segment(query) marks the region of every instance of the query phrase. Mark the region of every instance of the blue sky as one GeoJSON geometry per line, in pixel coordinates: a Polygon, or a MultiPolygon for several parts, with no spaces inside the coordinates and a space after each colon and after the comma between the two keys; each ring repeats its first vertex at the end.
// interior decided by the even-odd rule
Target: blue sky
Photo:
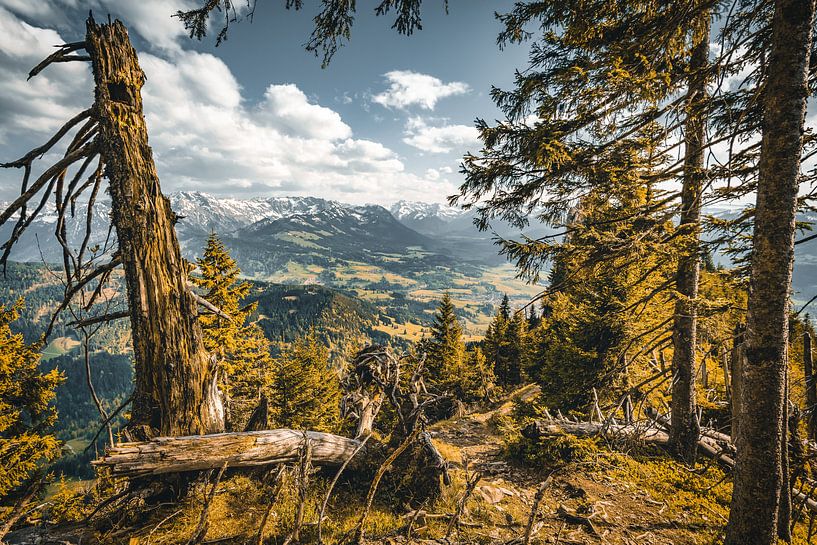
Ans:
{"type": "MultiPolygon", "coordinates": [[[[303,49],[319,2],[310,1],[302,12],[285,11],[281,1],[260,1],[252,23],[245,20],[232,26],[228,40],[216,49],[212,37],[200,42],[187,38],[179,21],[169,16],[177,9],[194,6],[197,0],[39,0],[0,0],[0,160],[12,160],[43,140],[66,119],[91,103],[89,69],[78,62],[54,66],[27,83],[24,75],[59,42],[82,39],[84,18],[91,9],[97,18],[119,17],[129,28],[149,81],[143,91],[151,141],[164,190],[199,190],[229,196],[312,195],[352,202],[388,204],[401,199],[440,202],[461,183],[458,167],[462,153],[479,148],[472,122],[477,116],[492,120],[500,115],[488,96],[492,85],[509,87],[515,69],[525,65],[527,49],[519,45],[500,52],[495,40],[500,28],[492,13],[510,8],[509,1],[451,0],[447,16],[441,0],[426,0],[423,10],[423,30],[408,38],[391,30],[392,17],[375,17],[370,6],[358,11],[351,40],[324,70],[318,58],[303,49]]],[[[0,172],[0,200],[14,197],[19,172],[0,172]]]]}

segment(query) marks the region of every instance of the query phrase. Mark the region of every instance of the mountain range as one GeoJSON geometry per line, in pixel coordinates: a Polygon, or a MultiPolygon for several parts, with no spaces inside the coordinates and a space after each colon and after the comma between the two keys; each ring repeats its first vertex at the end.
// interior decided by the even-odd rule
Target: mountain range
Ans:
{"type": "MultiPolygon", "coordinates": [[[[295,257],[308,253],[319,253],[340,259],[368,261],[370,255],[381,253],[404,253],[412,248],[440,256],[454,256],[457,260],[493,264],[501,262],[490,234],[476,231],[471,213],[441,205],[400,201],[389,209],[375,205],[356,206],[314,197],[273,197],[245,199],[223,198],[200,192],[177,192],[169,195],[172,207],[179,217],[177,231],[183,253],[189,258],[197,255],[209,233],[215,232],[233,244],[232,248],[244,257],[248,272],[270,274],[287,252],[295,257]],[[267,252],[272,259],[257,259],[259,250],[267,252]]],[[[43,260],[51,262],[60,260],[60,251],[52,236],[58,216],[49,202],[12,251],[11,259],[26,262],[43,260]]],[[[93,233],[90,246],[103,245],[108,237],[108,202],[100,201],[95,204],[93,211],[93,233]]],[[[76,216],[66,222],[69,243],[78,247],[84,234],[85,209],[78,205],[76,216]]],[[[7,239],[13,226],[9,223],[0,228],[0,238],[7,239]]]]}
{"type": "MultiPolygon", "coordinates": [[[[217,232],[247,275],[263,279],[324,282],[337,285],[335,272],[341,265],[362,264],[376,268],[378,273],[391,273],[415,279],[427,272],[442,268],[479,278],[479,269],[499,266],[504,262],[492,240],[493,236],[518,237],[518,230],[502,223],[492,224],[492,232],[479,232],[474,225],[474,213],[445,205],[404,201],[397,202],[388,209],[375,205],[358,206],[315,197],[260,197],[248,199],[224,198],[200,192],[177,192],[169,195],[172,207],[179,217],[177,232],[184,256],[191,260],[199,255],[210,232],[217,232]]],[[[57,217],[50,202],[15,247],[10,259],[25,262],[59,262],[61,253],[53,235],[57,217]]],[[[794,277],[794,298],[806,301],[817,288],[817,253],[806,244],[797,247],[794,277]]],[[[109,233],[108,202],[100,201],[93,207],[93,234],[89,247],[102,246],[116,234],[109,233]]],[[[75,246],[79,246],[84,231],[85,209],[78,205],[77,216],[67,222],[68,241],[75,246]]],[[[539,224],[527,230],[529,236],[540,236],[553,231],[539,224]]],[[[11,234],[12,224],[0,226],[0,239],[5,240],[11,234]]],[[[816,218],[802,217],[806,222],[816,218]]]]}

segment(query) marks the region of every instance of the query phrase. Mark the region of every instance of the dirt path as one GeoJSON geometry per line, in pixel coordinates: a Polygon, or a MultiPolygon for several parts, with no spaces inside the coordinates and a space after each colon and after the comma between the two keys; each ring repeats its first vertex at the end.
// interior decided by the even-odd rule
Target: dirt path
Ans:
{"type": "MultiPolygon", "coordinates": [[[[690,469],[660,457],[639,461],[623,455],[587,463],[567,464],[555,473],[537,513],[531,542],[565,545],[576,544],[674,545],[711,543],[724,525],[728,496],[723,494],[723,484],[717,484],[718,491],[709,490],[723,475],[707,470],[700,478],[690,469]]],[[[471,536],[482,542],[505,542],[523,537],[536,490],[549,472],[549,468],[526,467],[507,459],[504,437],[494,425],[494,415],[511,415],[515,400],[528,401],[539,393],[538,386],[530,385],[519,389],[497,407],[435,424],[430,431],[441,452],[450,462],[455,471],[479,471],[483,477],[473,496],[470,518],[483,526],[471,536]]]]}

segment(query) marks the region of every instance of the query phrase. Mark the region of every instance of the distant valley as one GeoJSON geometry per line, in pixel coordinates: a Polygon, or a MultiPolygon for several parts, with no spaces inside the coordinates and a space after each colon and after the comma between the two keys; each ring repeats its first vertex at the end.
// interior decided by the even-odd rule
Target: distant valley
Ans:
{"type": "MultiPolygon", "coordinates": [[[[358,206],[312,197],[277,197],[244,199],[222,198],[199,192],[179,192],[169,195],[172,207],[179,217],[177,231],[183,255],[192,261],[200,253],[209,234],[216,231],[249,279],[284,284],[316,284],[342,289],[368,303],[405,326],[391,328],[411,339],[419,338],[423,323],[429,319],[436,301],[444,290],[450,290],[461,310],[469,336],[482,335],[495,305],[506,292],[517,305],[526,302],[541,289],[514,279],[514,268],[498,254],[490,232],[481,233],[474,227],[472,214],[452,207],[400,201],[389,209],[377,205],[358,206]]],[[[47,209],[31,226],[11,255],[11,259],[24,262],[59,262],[60,250],[52,238],[57,215],[47,209]]],[[[108,232],[108,208],[105,202],[95,204],[93,217],[94,236],[90,246],[114,246],[108,232]]],[[[84,225],[84,210],[78,206],[76,217],[68,223],[68,238],[75,246],[80,243],[84,225]]],[[[7,238],[12,226],[0,227],[0,238],[7,238]]],[[[513,229],[505,227],[497,231],[504,236],[511,236],[513,229]]],[[[545,233],[546,229],[538,227],[528,234],[545,233]]]]}

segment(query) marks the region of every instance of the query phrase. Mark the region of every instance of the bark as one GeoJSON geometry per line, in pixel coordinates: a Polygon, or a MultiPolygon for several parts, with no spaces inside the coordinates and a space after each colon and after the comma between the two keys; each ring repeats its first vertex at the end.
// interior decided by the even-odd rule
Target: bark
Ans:
{"type": "Polygon", "coordinates": [[[741,404],[741,382],[743,363],[745,354],[744,349],[745,326],[742,324],[737,324],[733,336],[733,344],[730,359],[731,371],[730,375],[731,385],[731,421],[730,428],[732,437],[737,437],[741,404]]]}
{"type": "Polygon", "coordinates": [[[181,257],[174,226],[175,218],[167,198],[162,194],[148,139],[140,92],[145,79],[125,28],[120,21],[98,26],[92,18],[87,21],[86,48],[91,58],[96,91],[96,100],[93,113],[99,122],[106,173],[109,179],[113,221],[119,241],[119,252],[125,272],[133,340],[136,382],[130,429],[138,431],[137,435],[185,435],[223,431],[223,408],[214,386],[215,379],[210,357],[204,347],[194,299],[187,287],[187,272],[181,257]]]}
{"type": "Polygon", "coordinates": [[[815,379],[813,366],[812,341],[810,333],[807,330],[803,335],[804,368],[806,391],[806,402],[805,413],[807,417],[808,440],[817,440],[817,419],[815,419],[815,409],[817,409],[817,383],[815,379]]]}
{"type": "Polygon", "coordinates": [[[721,364],[724,380],[725,396],[728,403],[731,403],[731,375],[729,367],[729,361],[726,350],[724,348],[721,352],[721,364]]]}
{"type": "MultiPolygon", "coordinates": [[[[255,432],[239,432],[183,437],[160,437],[144,442],[124,443],[108,450],[105,456],[93,462],[94,466],[110,468],[113,476],[131,478],[220,468],[227,464],[227,468],[245,468],[299,461],[304,441],[304,432],[284,429],[255,432]]],[[[312,446],[311,461],[317,465],[338,465],[343,463],[358,449],[359,441],[326,433],[306,431],[312,446]]]]}
{"type": "Polygon", "coordinates": [[[776,0],[767,76],[762,98],[763,121],[747,319],[746,352],[741,379],[742,385],[738,433],[736,437],[737,455],[732,502],[725,545],[770,545],[776,540],[782,473],[782,459],[785,376],[787,367],[788,307],[793,258],[795,222],[803,128],[808,90],[807,80],[815,5],[815,0],[776,0]]]}
{"type": "Polygon", "coordinates": [[[672,422],[670,440],[671,450],[682,459],[691,462],[695,460],[699,427],[697,412],[694,375],[697,340],[697,301],[700,271],[700,234],[701,194],[704,181],[705,112],[708,56],[711,19],[709,12],[705,10],[699,17],[693,30],[693,47],[690,59],[685,128],[685,154],[681,212],[679,229],[686,231],[692,242],[681,255],[676,275],[676,290],[678,294],[673,322],[673,345],[672,422]]]}
{"type": "Polygon", "coordinates": [[[792,512],[791,483],[790,463],[789,456],[789,428],[788,424],[789,420],[788,403],[789,392],[788,373],[786,368],[786,376],[784,380],[783,415],[783,427],[781,439],[781,471],[782,475],[778,513],[777,534],[780,539],[787,542],[791,542],[791,516],[792,512]]]}

